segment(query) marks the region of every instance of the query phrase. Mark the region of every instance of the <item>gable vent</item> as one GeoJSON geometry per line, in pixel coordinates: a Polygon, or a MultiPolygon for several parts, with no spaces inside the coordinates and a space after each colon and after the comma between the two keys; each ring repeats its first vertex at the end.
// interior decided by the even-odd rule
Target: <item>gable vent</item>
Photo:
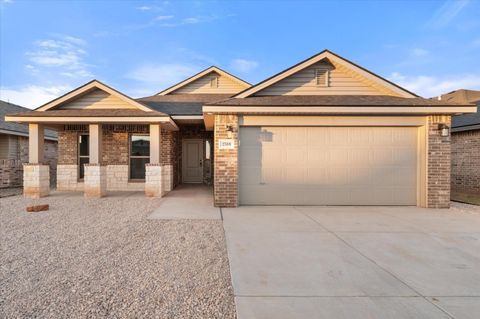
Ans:
{"type": "Polygon", "coordinates": [[[213,88],[218,88],[219,86],[219,77],[217,76],[215,76],[211,78],[210,83],[210,87],[213,88]]]}
{"type": "Polygon", "coordinates": [[[328,87],[329,85],[329,70],[323,69],[315,69],[315,81],[317,86],[328,87]]]}

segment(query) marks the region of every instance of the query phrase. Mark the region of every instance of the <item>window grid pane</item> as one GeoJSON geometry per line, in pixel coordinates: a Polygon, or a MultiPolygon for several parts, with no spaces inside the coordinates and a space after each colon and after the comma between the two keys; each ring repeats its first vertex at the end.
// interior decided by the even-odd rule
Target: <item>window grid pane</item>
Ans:
{"type": "Polygon", "coordinates": [[[150,135],[136,135],[132,134],[130,137],[130,145],[129,149],[130,153],[129,168],[129,178],[133,180],[145,180],[145,164],[149,163],[150,157],[150,135]]]}

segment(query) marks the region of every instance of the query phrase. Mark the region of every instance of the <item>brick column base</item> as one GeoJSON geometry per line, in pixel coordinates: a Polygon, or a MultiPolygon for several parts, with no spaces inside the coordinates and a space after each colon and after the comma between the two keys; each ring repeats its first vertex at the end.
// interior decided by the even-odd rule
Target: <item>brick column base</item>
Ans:
{"type": "Polygon", "coordinates": [[[23,193],[25,198],[37,198],[44,197],[49,195],[50,185],[49,166],[47,165],[27,163],[23,165],[23,175],[24,191],[23,193]]]}
{"type": "Polygon", "coordinates": [[[85,164],[84,179],[84,196],[87,198],[98,198],[102,197],[106,195],[107,177],[106,171],[106,167],[98,164],[85,164]]]}
{"type": "Polygon", "coordinates": [[[163,181],[163,177],[162,175],[163,171],[163,167],[159,164],[146,164],[145,192],[146,197],[162,197],[164,192],[163,181]]]}

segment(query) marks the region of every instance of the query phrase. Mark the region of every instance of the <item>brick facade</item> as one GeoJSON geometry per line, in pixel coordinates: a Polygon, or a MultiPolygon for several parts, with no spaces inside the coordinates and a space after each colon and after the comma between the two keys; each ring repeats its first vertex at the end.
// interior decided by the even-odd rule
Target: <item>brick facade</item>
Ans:
{"type": "Polygon", "coordinates": [[[470,131],[458,132],[452,133],[452,146],[451,182],[452,192],[459,192],[480,195],[480,129],[470,131]]]}
{"type": "MultiPolygon", "coordinates": [[[[8,159],[0,159],[0,188],[13,187],[19,187],[23,185],[23,164],[28,162],[28,137],[18,136],[11,136],[9,137],[16,142],[15,152],[13,154],[9,154],[10,158],[8,159]]],[[[45,140],[44,145],[44,160],[43,164],[49,165],[50,179],[50,186],[54,186],[56,183],[57,150],[57,141],[45,140]]]]}
{"type": "Polygon", "coordinates": [[[238,116],[234,115],[215,115],[214,142],[214,202],[216,207],[234,207],[238,206],[238,129],[238,116]],[[234,149],[219,149],[218,142],[221,139],[234,139],[234,149]],[[233,132],[228,132],[228,127],[232,127],[233,132]]]}
{"type": "Polygon", "coordinates": [[[427,177],[427,207],[432,208],[448,208],[450,204],[450,164],[451,153],[450,136],[442,137],[439,128],[439,124],[446,124],[450,127],[451,117],[449,116],[429,116],[428,121],[428,154],[427,177]]]}

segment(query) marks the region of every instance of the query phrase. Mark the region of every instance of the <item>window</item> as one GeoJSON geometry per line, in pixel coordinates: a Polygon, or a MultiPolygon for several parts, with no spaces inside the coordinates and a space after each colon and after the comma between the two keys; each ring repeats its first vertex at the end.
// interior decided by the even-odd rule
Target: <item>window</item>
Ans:
{"type": "Polygon", "coordinates": [[[135,180],[145,180],[145,164],[149,163],[150,153],[150,137],[147,135],[132,134],[130,137],[130,160],[129,175],[130,179],[135,180]]]}
{"type": "Polygon", "coordinates": [[[210,83],[210,87],[213,88],[218,88],[219,86],[219,77],[217,76],[215,76],[211,78],[210,83]]]}
{"type": "Polygon", "coordinates": [[[329,85],[329,71],[325,69],[316,69],[315,72],[315,78],[316,84],[317,86],[321,86],[328,87],[329,85]]]}
{"type": "Polygon", "coordinates": [[[78,155],[79,175],[79,179],[83,179],[84,177],[84,164],[88,164],[89,162],[89,135],[86,134],[82,134],[78,136],[78,155]]]}

